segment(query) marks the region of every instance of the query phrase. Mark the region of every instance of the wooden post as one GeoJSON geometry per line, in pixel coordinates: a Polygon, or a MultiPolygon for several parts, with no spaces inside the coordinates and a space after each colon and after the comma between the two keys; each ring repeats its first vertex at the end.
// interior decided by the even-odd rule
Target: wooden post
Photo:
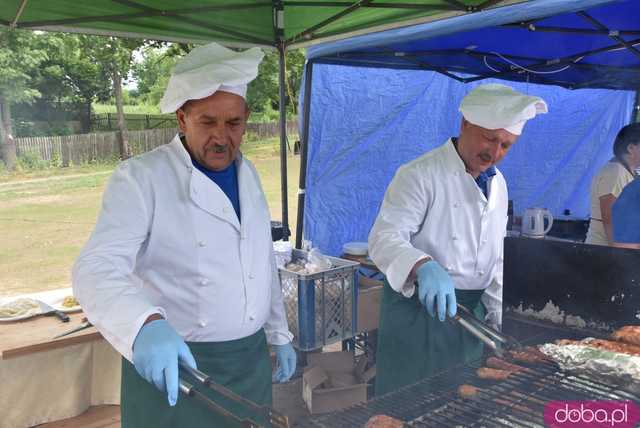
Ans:
{"type": "Polygon", "coordinates": [[[120,148],[120,155],[121,159],[127,159],[130,155],[130,151],[128,137],[128,132],[123,109],[122,80],[119,70],[115,70],[113,73],[113,85],[116,102],[118,125],[118,137],[120,148]]]}
{"type": "Polygon", "coordinates": [[[65,167],[69,167],[70,161],[70,149],[69,145],[71,139],[68,137],[63,137],[61,144],[61,148],[62,166],[65,167]]]}

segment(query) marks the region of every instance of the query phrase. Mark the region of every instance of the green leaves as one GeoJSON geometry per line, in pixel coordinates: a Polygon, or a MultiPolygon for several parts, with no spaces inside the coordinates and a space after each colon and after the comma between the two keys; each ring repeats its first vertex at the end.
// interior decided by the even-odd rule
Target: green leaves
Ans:
{"type": "MultiPolygon", "coordinates": [[[[251,109],[254,114],[262,114],[279,109],[279,55],[277,51],[269,51],[260,66],[258,76],[249,86],[247,96],[247,101],[251,109]]],[[[285,53],[285,65],[286,77],[285,82],[286,106],[287,116],[297,115],[297,101],[305,57],[303,50],[292,50],[285,53]]]]}
{"type": "Polygon", "coordinates": [[[37,74],[40,64],[48,58],[46,50],[39,46],[36,35],[32,32],[20,30],[12,30],[0,28],[0,93],[10,102],[30,102],[41,95],[39,91],[33,87],[33,76],[37,74]]]}

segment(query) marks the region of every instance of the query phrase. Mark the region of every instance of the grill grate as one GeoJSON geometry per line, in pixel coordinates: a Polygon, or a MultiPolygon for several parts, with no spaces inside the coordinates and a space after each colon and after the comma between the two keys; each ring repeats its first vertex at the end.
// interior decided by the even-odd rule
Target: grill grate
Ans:
{"type": "MultiPolygon", "coordinates": [[[[551,401],[586,400],[622,400],[640,401],[640,396],[616,386],[584,376],[561,371],[556,365],[551,363],[527,366],[527,371],[515,373],[506,380],[499,382],[479,379],[476,372],[482,361],[458,366],[427,379],[375,398],[368,402],[341,411],[314,417],[300,422],[295,426],[321,428],[351,428],[364,426],[371,416],[383,414],[405,421],[409,427],[514,427],[538,428],[544,426],[544,408],[551,401]],[[456,390],[460,384],[471,384],[481,389],[478,396],[471,399],[460,398],[456,390]]],[[[543,329],[534,335],[529,327],[530,339],[522,342],[545,343],[560,337],[572,337],[572,332],[555,329],[543,329]]]]}
{"type": "Polygon", "coordinates": [[[548,402],[560,400],[640,400],[638,396],[615,387],[580,375],[574,375],[560,371],[552,364],[529,367],[528,371],[516,373],[503,382],[495,382],[479,379],[475,372],[479,364],[459,366],[451,370],[345,410],[313,418],[297,425],[301,427],[336,428],[362,427],[372,415],[383,414],[405,421],[412,427],[434,427],[453,426],[476,427],[544,427],[544,407],[548,402]],[[468,383],[481,388],[478,396],[472,399],[463,399],[457,395],[457,385],[468,383]]]}
{"type": "Polygon", "coordinates": [[[506,381],[495,383],[483,388],[475,375],[475,369],[464,368],[471,382],[482,389],[475,399],[463,399],[457,396],[457,391],[449,389],[445,394],[451,402],[440,408],[433,409],[424,415],[411,421],[408,425],[415,427],[447,426],[460,425],[467,427],[500,427],[507,426],[544,427],[544,408],[550,401],[583,400],[639,400],[634,394],[618,389],[612,385],[605,384],[583,376],[574,375],[560,371],[550,365],[511,375],[506,381]]]}

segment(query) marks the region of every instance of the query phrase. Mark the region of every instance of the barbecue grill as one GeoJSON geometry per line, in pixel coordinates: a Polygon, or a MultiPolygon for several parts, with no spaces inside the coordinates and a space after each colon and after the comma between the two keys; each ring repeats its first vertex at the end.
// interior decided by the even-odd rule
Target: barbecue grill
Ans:
{"type": "MultiPolygon", "coordinates": [[[[341,411],[310,418],[299,422],[295,427],[306,428],[350,428],[363,427],[372,416],[382,414],[404,421],[407,427],[544,427],[544,406],[553,401],[588,400],[608,400],[640,402],[640,395],[634,391],[635,385],[620,386],[598,380],[591,376],[565,372],[553,363],[530,365],[527,371],[515,373],[504,381],[479,380],[475,370],[483,365],[484,359],[470,364],[457,366],[411,385],[373,399],[368,402],[341,411]],[[476,398],[467,399],[458,396],[457,387],[462,384],[471,384],[481,389],[476,398]]],[[[582,339],[595,333],[562,328],[539,321],[530,321],[521,316],[508,314],[504,324],[513,326],[506,332],[517,338],[524,344],[537,344],[550,342],[559,338],[582,339]],[[528,339],[521,337],[526,332],[528,339]]]]}
{"type": "MultiPolygon", "coordinates": [[[[479,379],[475,371],[484,364],[484,359],[467,365],[461,365],[348,409],[303,420],[294,426],[320,428],[363,427],[372,416],[383,414],[404,421],[406,427],[545,427],[544,414],[545,406],[554,401],[608,400],[640,402],[640,384],[617,384],[590,374],[580,374],[563,371],[554,363],[532,365],[518,364],[529,367],[527,371],[514,373],[506,381],[492,381],[479,379]],[[459,397],[457,389],[460,384],[469,384],[480,388],[477,396],[470,398],[459,397]]],[[[505,308],[530,307],[540,311],[550,300],[567,315],[579,316],[588,322],[578,328],[567,325],[566,318],[560,323],[532,318],[507,310],[503,320],[503,332],[526,345],[549,343],[557,339],[582,339],[587,337],[606,338],[612,329],[628,324],[637,324],[640,305],[640,252],[629,250],[544,240],[507,238],[505,242],[504,303],[505,308]]]]}

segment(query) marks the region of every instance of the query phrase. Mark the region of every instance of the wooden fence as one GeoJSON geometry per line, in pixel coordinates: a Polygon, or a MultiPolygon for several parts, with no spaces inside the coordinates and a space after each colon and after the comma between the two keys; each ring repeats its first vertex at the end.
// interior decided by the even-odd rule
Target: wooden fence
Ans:
{"type": "MultiPolygon", "coordinates": [[[[138,130],[162,128],[176,128],[177,124],[175,114],[158,115],[146,114],[124,114],[126,125],[129,130],[138,130]]],[[[91,131],[96,132],[101,132],[117,130],[118,123],[116,113],[104,113],[100,114],[91,114],[91,131]]]]}
{"type": "MultiPolygon", "coordinates": [[[[36,153],[42,160],[49,161],[59,160],[62,166],[76,165],[89,162],[107,162],[116,160],[121,156],[116,132],[108,132],[100,133],[47,137],[35,137],[19,138],[15,140],[17,155],[25,155],[29,153],[36,153]]],[[[162,128],[153,130],[137,131],[128,131],[129,144],[132,155],[143,153],[168,142],[175,136],[178,129],[162,128]]]]}
{"type": "MultiPolygon", "coordinates": [[[[246,132],[247,134],[245,139],[253,140],[277,137],[280,135],[280,126],[279,122],[270,122],[266,123],[248,123],[246,132]]],[[[298,120],[287,121],[287,135],[290,141],[298,139],[298,120]]]]}
{"type": "MultiPolygon", "coordinates": [[[[132,131],[137,130],[164,128],[169,128],[173,129],[177,127],[177,123],[174,115],[156,115],[134,114],[126,114],[125,117],[127,128],[132,131]]],[[[250,137],[256,139],[270,138],[278,136],[280,131],[279,122],[255,123],[250,122],[247,126],[247,131],[250,137]]],[[[117,115],[114,113],[105,113],[92,115],[91,124],[91,130],[95,132],[100,132],[113,131],[117,130],[117,115]]],[[[297,120],[287,121],[287,135],[298,135],[298,124],[297,120]]]]}
{"type": "MultiPolygon", "coordinates": [[[[63,136],[37,137],[27,137],[15,139],[18,156],[33,153],[37,154],[42,160],[50,162],[57,161],[63,166],[74,165],[90,162],[107,162],[117,160],[121,156],[116,132],[97,133],[63,136]]],[[[177,132],[177,128],[160,128],[138,131],[128,131],[129,144],[132,155],[144,153],[170,141],[177,132]]],[[[255,140],[279,136],[279,123],[248,123],[246,139],[255,140]]],[[[297,121],[289,121],[287,125],[287,133],[290,142],[298,138],[298,126],[297,121]]]]}

